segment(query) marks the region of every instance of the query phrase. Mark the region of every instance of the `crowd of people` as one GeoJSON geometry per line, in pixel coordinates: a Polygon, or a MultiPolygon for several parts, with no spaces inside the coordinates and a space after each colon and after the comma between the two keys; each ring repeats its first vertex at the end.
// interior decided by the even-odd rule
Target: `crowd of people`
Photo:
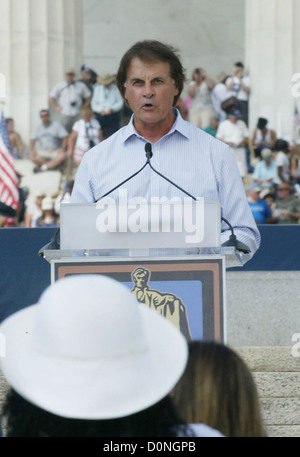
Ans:
{"type": "MultiPolygon", "coordinates": [[[[232,74],[227,75],[223,72],[215,79],[202,68],[195,68],[187,85],[187,96],[178,98],[176,105],[183,118],[230,146],[242,178],[251,210],[258,224],[297,224],[300,220],[300,173],[299,152],[297,147],[284,139],[277,138],[276,130],[269,128],[267,119],[260,116],[252,133],[248,129],[248,107],[251,88],[249,75],[245,75],[243,62],[236,62],[233,66],[232,74]]],[[[31,133],[28,153],[20,135],[15,129],[13,118],[7,118],[7,126],[14,157],[18,159],[27,158],[34,163],[34,173],[50,170],[61,170],[65,179],[59,190],[47,198],[50,207],[50,197],[54,208],[55,199],[74,177],[85,152],[114,133],[129,120],[132,112],[116,85],[116,75],[104,72],[99,75],[85,63],[80,69],[80,78],[76,80],[76,72],[73,68],[66,71],[65,80],[55,85],[49,93],[49,107],[40,110],[40,122],[31,133]]],[[[31,210],[27,207],[28,187],[23,188],[20,182],[20,214],[15,217],[9,217],[4,220],[2,227],[35,226],[26,222],[24,213],[31,210]]],[[[54,214],[53,224],[59,224],[59,214],[54,214]]]]}

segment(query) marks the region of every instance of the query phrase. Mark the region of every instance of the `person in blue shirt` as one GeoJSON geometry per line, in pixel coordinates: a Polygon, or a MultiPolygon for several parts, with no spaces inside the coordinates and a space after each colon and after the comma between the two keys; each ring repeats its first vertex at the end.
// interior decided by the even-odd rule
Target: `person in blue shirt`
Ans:
{"type": "Polygon", "coordinates": [[[210,120],[210,124],[203,129],[204,131],[208,133],[214,137],[216,136],[216,135],[220,120],[220,117],[217,115],[213,115],[210,120]]]}
{"type": "Polygon", "coordinates": [[[264,188],[272,188],[275,186],[275,182],[277,175],[277,169],[274,158],[273,159],[273,154],[272,150],[268,148],[264,148],[261,152],[261,160],[255,165],[253,175],[253,180],[260,186],[264,188]]]}
{"type": "Polygon", "coordinates": [[[265,199],[260,197],[260,193],[262,189],[258,184],[254,182],[249,186],[248,193],[248,203],[254,218],[257,224],[266,224],[272,222],[272,213],[270,208],[265,199]]]}

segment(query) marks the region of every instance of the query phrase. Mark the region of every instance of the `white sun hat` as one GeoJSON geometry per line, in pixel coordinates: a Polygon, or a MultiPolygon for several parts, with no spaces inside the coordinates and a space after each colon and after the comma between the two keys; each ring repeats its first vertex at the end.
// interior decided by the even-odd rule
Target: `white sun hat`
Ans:
{"type": "Polygon", "coordinates": [[[30,402],[49,412],[63,417],[83,419],[111,419],[133,414],[154,404],[166,396],[174,386],[181,376],[187,363],[188,351],[186,339],[172,323],[155,311],[142,304],[138,303],[128,287],[109,277],[102,275],[83,274],[69,276],[59,280],[45,290],[37,304],[24,308],[5,319],[0,327],[0,333],[5,337],[6,355],[0,358],[3,373],[8,383],[13,389],[30,402]]]}

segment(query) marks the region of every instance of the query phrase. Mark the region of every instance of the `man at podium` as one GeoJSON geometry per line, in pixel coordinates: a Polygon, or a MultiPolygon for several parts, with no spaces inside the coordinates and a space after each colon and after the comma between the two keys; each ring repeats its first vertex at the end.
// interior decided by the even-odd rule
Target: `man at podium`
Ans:
{"type": "Polygon", "coordinates": [[[124,55],[120,63],[117,75],[118,88],[133,114],[128,124],[104,141],[100,143],[86,153],[78,169],[70,203],[98,202],[103,196],[110,195],[117,203],[120,189],[126,189],[128,199],[141,197],[149,202],[153,199],[180,197],[184,199],[184,191],[193,197],[220,202],[222,220],[221,229],[221,243],[226,242],[233,233],[225,221],[229,221],[236,237],[249,247],[250,252],[246,261],[256,252],[260,243],[260,235],[247,202],[244,186],[231,150],[228,146],[183,119],[175,107],[183,89],[185,80],[184,70],[176,49],[154,40],[145,40],[134,44],[124,55]]]}

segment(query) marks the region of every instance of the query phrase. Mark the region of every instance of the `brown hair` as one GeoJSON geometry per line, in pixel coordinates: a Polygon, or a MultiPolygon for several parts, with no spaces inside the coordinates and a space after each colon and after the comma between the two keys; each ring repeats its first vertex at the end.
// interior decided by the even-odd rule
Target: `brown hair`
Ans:
{"type": "Polygon", "coordinates": [[[126,52],[121,60],[117,74],[116,80],[118,88],[123,97],[125,90],[124,85],[126,81],[128,69],[133,58],[136,57],[143,61],[149,62],[160,61],[169,63],[171,79],[172,77],[178,90],[178,95],[174,96],[173,106],[176,106],[178,100],[183,89],[185,80],[185,71],[180,61],[177,49],[171,46],[167,45],[155,40],[145,40],[136,43],[126,52]]]}
{"type": "Polygon", "coordinates": [[[185,371],[181,379],[172,392],[180,414],[187,423],[203,423],[217,429],[227,437],[260,437],[267,436],[263,423],[257,389],[251,373],[247,365],[236,352],[227,346],[217,342],[194,341],[189,344],[189,360],[185,371]]]}

